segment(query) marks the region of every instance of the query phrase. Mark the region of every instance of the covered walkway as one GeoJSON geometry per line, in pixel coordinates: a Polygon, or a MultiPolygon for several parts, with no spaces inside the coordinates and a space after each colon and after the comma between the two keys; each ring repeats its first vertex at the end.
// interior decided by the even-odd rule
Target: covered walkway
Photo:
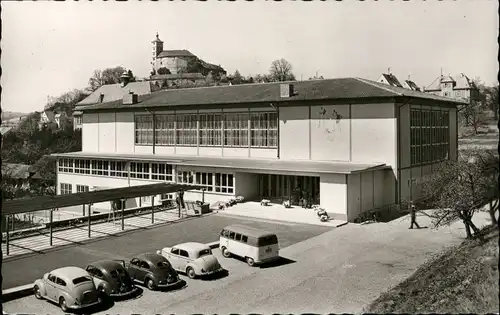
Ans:
{"type": "MultiPolygon", "coordinates": [[[[7,257],[10,255],[10,237],[13,232],[11,229],[12,216],[19,214],[24,214],[44,210],[49,210],[49,219],[47,224],[31,229],[35,233],[42,234],[42,239],[48,239],[48,247],[54,246],[54,226],[75,225],[81,230],[85,220],[87,224],[87,238],[92,238],[92,220],[98,220],[102,221],[107,219],[108,224],[112,215],[112,223],[114,227],[117,217],[121,221],[119,229],[125,231],[125,216],[137,217],[137,214],[146,211],[152,225],[155,221],[155,208],[156,210],[156,221],[163,221],[159,216],[164,216],[165,212],[161,214],[157,211],[168,210],[160,205],[154,206],[154,197],[152,204],[147,209],[141,208],[125,209],[125,202],[127,199],[146,196],[152,196],[189,190],[200,189],[197,186],[171,183],[159,183],[157,184],[143,185],[110,189],[72,194],[51,196],[41,196],[4,201],[2,209],[2,215],[5,219],[2,248],[7,257]],[[84,213],[86,205],[88,208],[86,217],[80,217],[79,220],[66,220],[65,224],[60,222],[54,222],[53,217],[53,212],[58,208],[81,205],[84,213]],[[107,201],[119,201],[121,206],[119,211],[112,210],[110,214],[103,214],[93,215],[91,208],[94,203],[104,202],[107,201]],[[43,230],[48,230],[48,235],[44,235],[43,230]]],[[[177,218],[182,217],[180,205],[177,205],[177,218]]],[[[171,221],[172,211],[163,220],[171,221]]],[[[17,248],[23,248],[23,245],[18,244],[17,248]]],[[[176,208],[170,207],[170,210],[174,210],[174,216],[176,208]]],[[[140,216],[144,217],[144,213],[140,216]]],[[[19,243],[18,239],[15,243],[19,243]]]]}

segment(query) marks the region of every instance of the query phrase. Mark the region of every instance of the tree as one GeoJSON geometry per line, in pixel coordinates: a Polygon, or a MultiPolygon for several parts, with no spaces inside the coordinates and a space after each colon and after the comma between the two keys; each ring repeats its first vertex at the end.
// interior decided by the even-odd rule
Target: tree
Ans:
{"type": "Polygon", "coordinates": [[[479,164],[480,171],[480,175],[483,176],[487,185],[486,190],[485,200],[488,205],[488,210],[492,223],[498,227],[498,221],[496,218],[496,213],[498,212],[499,208],[500,188],[499,190],[500,172],[500,160],[498,155],[494,151],[490,150],[480,151],[476,149],[475,152],[476,161],[475,162],[479,164]]]}
{"type": "Polygon", "coordinates": [[[457,161],[445,161],[436,172],[433,172],[428,181],[424,182],[422,186],[423,196],[436,210],[427,215],[433,219],[433,225],[437,227],[448,225],[460,219],[466,227],[467,238],[471,238],[479,234],[479,230],[472,221],[472,216],[485,205],[490,197],[491,187],[493,184],[491,178],[483,176],[484,168],[482,163],[476,162],[483,157],[478,151],[464,152],[462,157],[457,161]]]}
{"type": "Polygon", "coordinates": [[[132,71],[133,70],[128,70],[127,73],[129,78],[129,82],[136,82],[136,78],[132,71]]]}
{"type": "Polygon", "coordinates": [[[201,73],[204,75],[208,74],[209,73],[204,73],[204,68],[200,59],[196,57],[192,58],[189,58],[187,61],[187,65],[179,72],[184,73],[201,73]]]}
{"type": "Polygon", "coordinates": [[[491,87],[487,87],[485,90],[486,96],[485,100],[488,108],[493,111],[494,116],[494,120],[498,120],[499,116],[499,87],[498,83],[491,87]]]}
{"type": "Polygon", "coordinates": [[[269,75],[263,74],[265,75],[257,74],[254,78],[254,82],[259,83],[264,83],[271,82],[271,79],[269,75]]]}
{"type": "Polygon", "coordinates": [[[473,127],[474,134],[477,134],[478,130],[488,119],[487,113],[491,107],[496,107],[490,103],[498,100],[498,95],[492,95],[491,92],[492,92],[491,87],[487,87],[479,78],[473,79],[473,83],[477,88],[478,90],[476,98],[471,96],[470,104],[460,109],[460,113],[461,119],[465,125],[473,127]]]}
{"type": "Polygon", "coordinates": [[[125,68],[121,66],[116,66],[118,67],[104,69],[102,71],[98,69],[94,71],[92,76],[89,80],[89,85],[88,89],[92,91],[96,90],[103,85],[120,83],[121,77],[125,71],[125,68]]]}
{"type": "Polygon", "coordinates": [[[283,59],[276,60],[271,63],[270,70],[269,69],[271,80],[275,82],[290,81],[295,80],[295,76],[292,72],[292,65],[286,60],[282,58],[283,59]]]}
{"type": "Polygon", "coordinates": [[[158,69],[157,72],[160,75],[166,75],[171,74],[171,71],[166,67],[162,67],[158,69]]]}
{"type": "Polygon", "coordinates": [[[230,84],[237,85],[242,84],[244,79],[243,77],[237,69],[234,74],[228,77],[228,80],[232,83],[230,84]]]}
{"type": "Polygon", "coordinates": [[[68,117],[72,115],[73,112],[76,105],[77,104],[88,96],[89,94],[82,90],[78,89],[74,89],[61,95],[57,97],[49,97],[50,99],[49,103],[43,109],[48,110],[65,112],[68,117]]]}

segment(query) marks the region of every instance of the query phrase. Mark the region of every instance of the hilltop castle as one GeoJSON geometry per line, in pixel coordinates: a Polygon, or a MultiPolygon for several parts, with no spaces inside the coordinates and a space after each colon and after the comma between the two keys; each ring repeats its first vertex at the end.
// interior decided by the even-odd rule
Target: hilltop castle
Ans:
{"type": "Polygon", "coordinates": [[[163,68],[167,68],[171,74],[192,73],[200,73],[204,76],[211,72],[224,73],[225,75],[225,70],[220,66],[208,63],[202,60],[187,50],[163,50],[163,41],[160,40],[157,32],[155,40],[152,41],[152,59],[151,63],[154,74],[158,74],[158,69],[163,68]],[[193,69],[187,67],[194,64],[193,69]]]}

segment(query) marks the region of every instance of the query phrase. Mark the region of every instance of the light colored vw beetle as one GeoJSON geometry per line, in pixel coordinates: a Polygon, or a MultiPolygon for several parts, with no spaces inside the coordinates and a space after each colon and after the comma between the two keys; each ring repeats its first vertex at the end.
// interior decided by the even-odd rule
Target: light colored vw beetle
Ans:
{"type": "Polygon", "coordinates": [[[54,302],[58,304],[64,312],[71,310],[86,308],[101,303],[102,300],[100,294],[97,290],[91,277],[84,269],[76,267],[63,267],[45,274],[42,279],[36,280],[33,288],[34,294],[37,299],[46,299],[54,302]]]}
{"type": "Polygon", "coordinates": [[[199,276],[204,276],[220,272],[224,270],[221,266],[217,259],[213,254],[209,246],[201,243],[189,242],[170,247],[166,247],[161,250],[158,250],[157,253],[165,257],[171,264],[175,270],[186,273],[189,278],[193,279],[199,276]]]}

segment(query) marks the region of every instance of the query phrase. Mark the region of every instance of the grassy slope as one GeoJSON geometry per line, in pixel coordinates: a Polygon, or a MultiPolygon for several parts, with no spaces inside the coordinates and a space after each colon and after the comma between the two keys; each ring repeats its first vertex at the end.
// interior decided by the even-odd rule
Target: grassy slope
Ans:
{"type": "Polygon", "coordinates": [[[499,273],[498,268],[499,258],[498,229],[490,227],[485,230],[486,243],[482,243],[478,240],[464,241],[461,245],[447,250],[434,259],[429,261],[418,269],[412,276],[397,286],[382,295],[370,304],[365,311],[369,313],[493,313],[499,313],[499,273]]]}

